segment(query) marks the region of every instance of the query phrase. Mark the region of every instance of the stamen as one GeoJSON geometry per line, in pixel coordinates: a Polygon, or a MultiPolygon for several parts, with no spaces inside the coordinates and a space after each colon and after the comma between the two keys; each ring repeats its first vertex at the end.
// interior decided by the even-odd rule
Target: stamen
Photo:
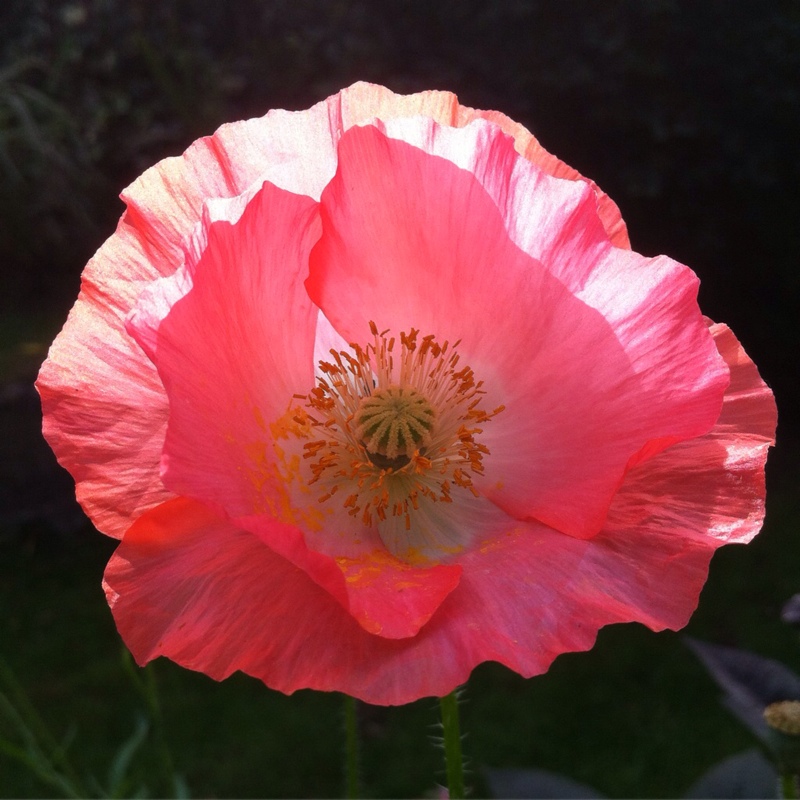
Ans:
{"type": "Polygon", "coordinates": [[[302,414],[318,437],[303,444],[304,458],[310,459],[311,484],[320,483],[322,504],[342,489],[343,507],[366,526],[380,526],[393,517],[412,535],[415,515],[423,503],[453,503],[453,492],[465,490],[468,496],[479,496],[470,476],[484,474],[483,457],[490,455],[488,447],[476,440],[485,424],[504,409],[502,405],[489,412],[480,408],[485,392],[469,366],[459,366],[459,356],[448,341],[439,344],[433,335],[421,336],[416,328],[390,337],[370,321],[373,342],[364,347],[352,343],[350,352],[330,350],[331,361],[320,361],[317,385],[305,396],[307,411],[302,414]]]}

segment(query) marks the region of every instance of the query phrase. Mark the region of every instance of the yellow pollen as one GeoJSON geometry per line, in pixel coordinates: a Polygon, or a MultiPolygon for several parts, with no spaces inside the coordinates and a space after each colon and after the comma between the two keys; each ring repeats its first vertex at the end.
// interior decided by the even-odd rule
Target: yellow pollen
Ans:
{"type": "Polygon", "coordinates": [[[500,406],[489,412],[481,407],[485,392],[470,367],[460,365],[455,343],[438,343],[433,335],[420,337],[417,329],[389,337],[370,322],[373,342],[364,347],[352,343],[349,351],[330,350],[331,361],[320,361],[317,385],[304,397],[312,438],[304,443],[304,458],[310,460],[311,482],[320,484],[320,503],[328,502],[338,491],[346,512],[370,528],[394,516],[410,531],[413,517],[423,501],[451,503],[459,490],[478,497],[471,475],[483,475],[483,458],[489,455],[489,448],[475,440],[483,432],[481,427],[504,409],[500,406]]]}

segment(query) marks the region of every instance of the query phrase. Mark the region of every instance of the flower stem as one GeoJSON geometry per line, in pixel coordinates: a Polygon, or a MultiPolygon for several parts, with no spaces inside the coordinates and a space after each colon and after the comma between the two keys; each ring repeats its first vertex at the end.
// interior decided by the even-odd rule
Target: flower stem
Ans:
{"type": "Polygon", "coordinates": [[[455,691],[440,699],[440,703],[444,738],[445,758],[449,799],[454,800],[462,800],[465,796],[463,761],[461,747],[461,739],[459,727],[458,699],[455,691]]]}
{"type": "Polygon", "coordinates": [[[780,778],[780,797],[790,800],[797,800],[800,795],[798,791],[798,776],[792,773],[783,773],[780,778]]]}
{"type": "Polygon", "coordinates": [[[344,701],[345,735],[345,797],[352,800],[359,797],[359,746],[357,725],[356,704],[356,699],[345,694],[344,701]]]}

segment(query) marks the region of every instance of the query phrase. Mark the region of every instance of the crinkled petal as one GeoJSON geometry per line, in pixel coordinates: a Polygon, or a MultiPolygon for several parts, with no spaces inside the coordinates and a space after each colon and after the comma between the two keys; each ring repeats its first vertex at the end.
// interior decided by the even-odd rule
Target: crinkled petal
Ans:
{"type": "Polygon", "coordinates": [[[114,235],[103,245],[84,271],[81,293],[65,325],[51,347],[36,384],[41,397],[43,416],[43,433],[61,463],[75,478],[77,499],[100,532],[119,538],[139,514],[172,496],[162,485],[158,468],[167,418],[167,400],[155,370],[138,345],[123,331],[124,319],[141,289],[168,267],[158,260],[150,261],[144,256],[135,230],[123,219],[114,235]]]}
{"type": "MultiPolygon", "coordinates": [[[[143,289],[158,277],[170,275],[183,263],[183,243],[200,220],[204,202],[210,198],[237,196],[262,175],[274,155],[262,140],[261,157],[238,161],[244,151],[253,156],[253,143],[266,133],[258,119],[224,126],[215,136],[196,141],[181,157],[166,159],[148,170],[121,195],[128,207],[114,235],[105,242],[83,272],[81,293],[62,332],[57,337],[40,372],[37,387],[43,400],[44,434],[62,464],[76,479],[78,500],[99,530],[118,539],[139,514],[173,495],[161,483],[159,469],[168,403],[153,365],[124,329],[125,320],[143,289]]],[[[305,124],[319,130],[319,122],[302,116],[295,125],[299,145],[304,144],[298,132],[305,124]]],[[[335,165],[335,158],[325,167],[330,173],[335,165]]]]}
{"type": "Polygon", "coordinates": [[[337,97],[342,131],[374,118],[389,120],[405,117],[427,116],[443,126],[464,127],[476,119],[488,120],[513,138],[516,151],[549,175],[574,181],[582,181],[590,186],[596,197],[598,213],[610,239],[615,246],[629,249],[630,245],[625,224],[615,203],[594,183],[547,151],[525,127],[499,112],[474,109],[460,104],[453,93],[442,91],[426,91],[409,95],[398,95],[383,86],[360,82],[345,89],[337,97]]]}
{"type": "MultiPolygon", "coordinates": [[[[45,435],[61,463],[76,479],[78,500],[99,530],[118,539],[136,516],[173,495],[161,483],[159,468],[168,403],[154,367],[124,329],[125,320],[143,289],[158,277],[172,274],[183,262],[182,243],[200,219],[203,202],[210,197],[231,196],[245,190],[264,168],[263,159],[249,174],[241,168],[236,180],[227,154],[210,138],[198,141],[180,158],[168,159],[147,171],[122,195],[128,206],[114,235],[107,240],[84,270],[80,296],[41,370],[37,384],[42,400],[45,435]]],[[[249,123],[236,123],[229,128],[250,127],[249,123]]]]}
{"type": "Polygon", "coordinates": [[[461,130],[440,127],[429,120],[416,119],[350,129],[341,139],[339,170],[320,200],[324,234],[312,253],[309,294],[347,341],[365,341],[370,320],[396,334],[413,327],[451,341],[460,340],[460,356],[485,383],[487,409],[505,405],[505,411],[486,424],[482,439],[490,448],[484,479],[475,480],[484,493],[515,517],[536,519],[580,538],[596,534],[628,466],[678,440],[707,432],[717,418],[729,373],[714,347],[696,303],[697,279],[688,269],[666,258],[651,260],[611,245],[600,222],[592,192],[586,185],[549,177],[517,155],[508,136],[481,120],[461,130]]]}
{"type": "Polygon", "coordinates": [[[106,568],[104,587],[119,630],[139,664],[163,654],[190,669],[200,670],[219,680],[247,664],[274,659],[280,661],[285,653],[287,668],[295,660],[290,651],[303,649],[309,630],[300,621],[305,617],[337,621],[354,631],[359,628],[330,593],[313,582],[308,575],[265,545],[259,538],[232,525],[202,504],[178,497],[146,513],[132,526],[106,568]]]}
{"type": "Polygon", "coordinates": [[[773,394],[760,377],[755,366],[727,326],[712,323],[710,328],[716,345],[731,370],[731,384],[725,395],[722,412],[715,426],[709,434],[674,445],[655,458],[630,472],[614,501],[605,527],[612,530],[632,526],[648,530],[679,530],[699,538],[714,537],[716,546],[731,542],[748,542],[760,530],[764,516],[765,489],[764,468],[769,447],[774,443],[777,413],[773,394]]]}
{"type": "Polygon", "coordinates": [[[592,189],[596,197],[598,214],[610,240],[617,247],[630,250],[630,242],[626,225],[616,204],[595,182],[583,176],[576,170],[543,148],[536,138],[521,124],[512,120],[501,112],[476,110],[462,108],[460,116],[466,124],[476,118],[485,119],[497,125],[506,133],[513,137],[517,152],[551,176],[569,180],[586,182],[592,189]]]}
{"type": "Polygon", "coordinates": [[[728,450],[740,446],[750,452],[749,459],[753,470],[763,469],[768,448],[774,444],[777,424],[777,408],[773,393],[761,378],[755,365],[727,325],[706,320],[717,348],[730,370],[731,382],[725,394],[721,415],[711,434],[716,438],[724,441],[728,450]]]}
{"type": "Polygon", "coordinates": [[[313,353],[318,312],[304,291],[308,254],[318,235],[317,204],[307,196],[292,194],[266,182],[234,224],[221,219],[207,222],[204,247],[190,253],[186,268],[155,284],[142,296],[128,329],[154,361],[169,397],[170,411],[163,457],[163,481],[173,492],[211,504],[230,517],[266,512],[289,524],[297,524],[286,491],[286,473],[297,468],[290,455],[278,451],[275,444],[291,421],[292,395],[314,385],[313,353]]]}
{"type": "Polygon", "coordinates": [[[369,633],[392,639],[413,637],[430,618],[444,599],[458,584],[462,570],[458,565],[419,567],[403,562],[381,549],[364,548],[355,556],[331,557],[309,548],[301,531],[277,522],[272,518],[262,515],[234,520],[235,525],[256,535],[276,553],[307,573],[314,582],[328,591],[356,620],[369,633]]]}
{"type": "MultiPolygon", "coordinates": [[[[144,514],[129,530],[106,570],[105,587],[119,629],[140,664],[162,653],[188,667],[201,670],[217,678],[270,656],[268,641],[282,642],[292,628],[304,635],[314,629],[303,621],[307,616],[334,617],[348,636],[333,648],[337,651],[356,631],[353,619],[365,635],[395,640],[414,636],[458,583],[461,567],[439,566],[429,569],[414,568],[378,551],[360,559],[332,559],[305,549],[299,532],[264,518],[248,520],[258,528],[258,536],[222,519],[204,504],[178,497],[144,514]],[[293,585],[289,590],[284,584],[288,578],[293,585]]],[[[281,660],[279,648],[271,657],[281,660]]]]}
{"type": "Polygon", "coordinates": [[[695,609],[713,551],[724,543],[750,540],[760,529],[764,515],[764,466],[769,446],[774,440],[776,413],[774,398],[730,330],[720,324],[711,327],[716,346],[732,372],[719,421],[707,435],[676,444],[630,470],[611,507],[601,534],[590,541],[580,542],[534,528],[494,538],[463,560],[464,574],[456,600],[462,600],[470,589],[475,596],[513,592],[518,587],[518,604],[499,604],[488,613],[494,618],[485,628],[497,632],[495,658],[525,676],[543,672],[558,653],[591,648],[597,629],[613,622],[640,621],[655,630],[681,628],[695,609]]]}
{"type": "Polygon", "coordinates": [[[44,414],[43,432],[61,463],[76,479],[78,500],[99,530],[118,539],[139,514],[173,495],[162,484],[159,471],[168,403],[153,365],[124,329],[125,320],[143,289],[155,279],[172,274],[183,263],[184,243],[201,219],[204,203],[213,198],[237,196],[257,181],[270,178],[288,190],[317,195],[335,170],[335,144],[341,125],[332,123],[338,101],[335,96],[302,113],[275,111],[262,118],[224,125],[212,136],[198,140],[180,157],[166,159],[148,170],[121,194],[127,208],[114,235],[105,242],[83,272],[81,293],[64,328],[52,345],[37,382],[44,414]]]}

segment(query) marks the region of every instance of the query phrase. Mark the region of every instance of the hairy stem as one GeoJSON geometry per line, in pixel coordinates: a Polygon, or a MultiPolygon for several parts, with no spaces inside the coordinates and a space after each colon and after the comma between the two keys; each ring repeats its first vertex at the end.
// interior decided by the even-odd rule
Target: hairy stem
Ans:
{"type": "Polygon", "coordinates": [[[465,797],[464,774],[459,723],[458,701],[455,691],[440,699],[443,730],[447,781],[450,800],[460,800],[465,797]]]}

